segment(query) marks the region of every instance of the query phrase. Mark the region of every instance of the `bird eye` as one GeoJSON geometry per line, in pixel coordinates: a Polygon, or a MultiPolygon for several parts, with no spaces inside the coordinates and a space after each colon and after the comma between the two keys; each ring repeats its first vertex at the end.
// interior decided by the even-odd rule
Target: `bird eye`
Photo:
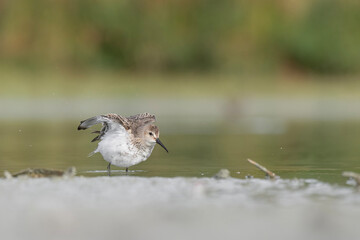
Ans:
{"type": "Polygon", "coordinates": [[[154,134],[151,132],[149,132],[149,135],[152,136],[154,134]]]}

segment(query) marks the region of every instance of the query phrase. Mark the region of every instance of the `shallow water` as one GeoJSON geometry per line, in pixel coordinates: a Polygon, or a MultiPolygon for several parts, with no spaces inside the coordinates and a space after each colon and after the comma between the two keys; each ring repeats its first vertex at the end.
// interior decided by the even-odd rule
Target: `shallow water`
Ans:
{"type": "MultiPolygon", "coordinates": [[[[234,178],[243,178],[247,175],[263,178],[263,174],[245,160],[249,158],[258,162],[279,175],[283,178],[309,178],[331,183],[345,184],[346,180],[341,175],[342,171],[360,171],[359,159],[360,153],[358,142],[360,135],[360,124],[353,122],[318,122],[296,122],[284,124],[282,133],[272,134],[266,134],[250,133],[246,131],[232,134],[231,127],[221,125],[209,127],[209,131],[202,134],[166,134],[168,128],[164,126],[161,137],[162,141],[170,151],[166,153],[161,147],[156,146],[152,155],[148,160],[136,166],[130,168],[130,176],[144,176],[174,177],[178,176],[193,177],[212,177],[220,168],[228,168],[234,178]]],[[[106,175],[106,168],[107,164],[99,153],[91,157],[86,156],[95,149],[96,143],[89,142],[95,136],[89,133],[92,131],[76,131],[78,121],[68,122],[40,122],[2,122],[2,136],[0,140],[0,172],[7,170],[14,172],[30,167],[65,169],[70,166],[75,166],[79,174],[90,177],[106,175]]],[[[112,166],[113,175],[124,175],[123,169],[112,166]]]]}
{"type": "Polygon", "coordinates": [[[340,175],[345,170],[360,172],[358,142],[360,131],[360,124],[352,122],[294,122],[285,124],[280,131],[265,134],[258,131],[238,131],[234,134],[231,126],[211,126],[200,134],[166,134],[167,126],[162,127],[161,139],[169,150],[169,154],[157,146],[149,160],[131,168],[128,175],[121,169],[113,167],[112,177],[106,177],[106,163],[99,154],[89,158],[87,154],[95,148],[96,143],[89,143],[93,136],[87,131],[76,131],[77,122],[2,122],[0,171],[8,170],[14,172],[30,167],[65,169],[74,165],[81,177],[66,179],[0,179],[0,239],[7,239],[146,239],[310,239],[358,239],[360,231],[356,226],[360,213],[360,192],[340,175]],[[253,159],[279,175],[281,179],[273,181],[264,179],[264,174],[248,163],[247,158],[253,159]],[[221,180],[210,178],[223,167],[230,170],[232,178],[221,180]],[[253,175],[254,179],[244,179],[246,175],[253,175]]]}

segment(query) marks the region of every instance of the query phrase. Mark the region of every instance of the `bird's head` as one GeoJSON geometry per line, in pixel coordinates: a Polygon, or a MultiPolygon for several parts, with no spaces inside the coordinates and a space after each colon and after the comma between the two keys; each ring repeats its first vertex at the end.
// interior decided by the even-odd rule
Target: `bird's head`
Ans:
{"type": "Polygon", "coordinates": [[[144,138],[146,142],[155,144],[156,143],[160,145],[162,147],[168,152],[167,148],[166,148],[160,140],[159,137],[160,134],[159,129],[157,126],[150,124],[144,128],[144,138]]]}

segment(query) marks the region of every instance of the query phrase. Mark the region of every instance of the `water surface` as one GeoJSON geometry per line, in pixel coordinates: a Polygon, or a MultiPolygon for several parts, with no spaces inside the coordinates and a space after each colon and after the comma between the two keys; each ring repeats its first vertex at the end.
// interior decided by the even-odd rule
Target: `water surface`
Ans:
{"type": "MultiPolygon", "coordinates": [[[[130,168],[130,175],[148,177],[156,176],[161,177],[174,177],[178,176],[193,177],[212,177],[220,168],[228,168],[234,178],[243,178],[247,175],[263,178],[263,173],[247,162],[247,158],[253,159],[284,178],[311,178],[331,183],[344,184],[346,180],[341,175],[342,171],[360,171],[359,159],[360,151],[358,144],[360,133],[360,123],[354,122],[330,122],[308,121],[287,123],[282,132],[270,134],[251,133],[247,131],[232,133],[231,126],[222,125],[212,126],[208,132],[204,131],[200,134],[190,133],[184,130],[184,134],[166,134],[166,128],[162,131],[161,138],[163,142],[169,150],[167,154],[161,147],[157,146],[148,160],[136,166],[130,168]]],[[[89,142],[94,136],[88,131],[76,131],[77,121],[58,122],[24,121],[18,122],[1,122],[2,135],[0,142],[0,171],[8,170],[14,172],[30,167],[65,169],[70,166],[75,166],[79,174],[90,177],[106,175],[106,163],[98,153],[91,157],[86,156],[95,149],[96,143],[89,142]]],[[[123,169],[113,166],[113,176],[125,174],[123,169]]]]}
{"type": "Polygon", "coordinates": [[[65,169],[74,165],[78,171],[78,177],[61,179],[0,179],[0,239],[15,239],[59,240],[66,239],[154,239],[300,239],[357,239],[360,233],[355,225],[360,215],[360,192],[356,187],[347,185],[347,180],[341,176],[342,171],[348,170],[359,172],[359,149],[358,144],[360,124],[356,122],[322,122],[316,121],[279,123],[277,132],[256,123],[253,130],[240,125],[235,132],[233,126],[221,124],[206,126],[201,125],[201,131],[190,131],[177,126],[176,134],[165,125],[160,125],[162,130],[161,139],[168,149],[168,153],[158,146],[147,161],[131,168],[128,175],[121,169],[113,166],[113,177],[106,177],[106,163],[100,155],[86,157],[97,145],[90,140],[94,137],[89,131],[76,131],[78,121],[40,121],[1,122],[2,135],[0,141],[0,172],[7,170],[14,172],[30,167],[65,169]],[[282,177],[274,181],[264,180],[264,174],[248,163],[247,158],[254,159],[282,177]],[[210,177],[222,168],[229,169],[233,178],[218,180],[210,177]],[[245,175],[253,175],[254,179],[245,179],[245,175]]]}

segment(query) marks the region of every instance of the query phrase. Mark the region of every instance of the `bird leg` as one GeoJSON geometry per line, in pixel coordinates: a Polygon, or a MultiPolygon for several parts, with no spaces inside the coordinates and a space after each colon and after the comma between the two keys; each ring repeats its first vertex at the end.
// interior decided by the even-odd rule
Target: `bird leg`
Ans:
{"type": "Polygon", "coordinates": [[[108,172],[108,176],[111,176],[111,171],[110,166],[111,168],[111,163],[109,163],[107,167],[108,172]]]}

